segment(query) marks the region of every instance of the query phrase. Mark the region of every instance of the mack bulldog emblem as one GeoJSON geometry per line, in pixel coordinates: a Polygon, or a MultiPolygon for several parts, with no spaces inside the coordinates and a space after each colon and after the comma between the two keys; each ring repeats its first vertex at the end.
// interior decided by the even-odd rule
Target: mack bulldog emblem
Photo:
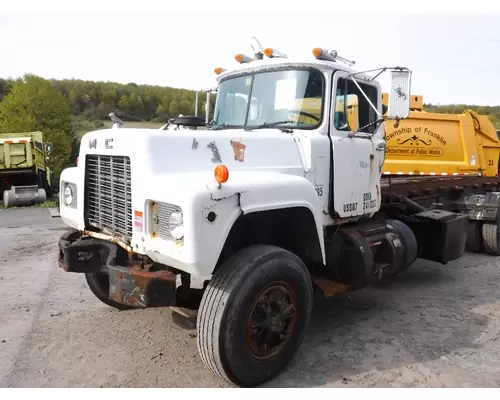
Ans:
{"type": "Polygon", "coordinates": [[[230,143],[233,149],[234,154],[234,158],[236,161],[243,162],[244,160],[246,146],[243,144],[237,141],[232,141],[231,139],[230,143]]]}

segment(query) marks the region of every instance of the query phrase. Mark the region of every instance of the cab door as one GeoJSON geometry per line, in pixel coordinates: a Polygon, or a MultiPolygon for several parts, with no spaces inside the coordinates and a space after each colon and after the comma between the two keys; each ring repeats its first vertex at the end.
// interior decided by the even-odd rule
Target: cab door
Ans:
{"type": "Polygon", "coordinates": [[[381,114],[381,91],[378,84],[357,81],[363,90],[362,93],[345,72],[337,71],[334,76],[333,83],[330,134],[332,140],[333,168],[333,195],[330,210],[334,211],[336,217],[342,218],[372,214],[380,208],[380,184],[381,170],[385,153],[385,141],[383,137],[383,124],[378,123],[370,127],[365,126],[376,121],[380,118],[365,97],[363,91],[381,114]],[[352,135],[359,127],[360,131],[352,135]]]}

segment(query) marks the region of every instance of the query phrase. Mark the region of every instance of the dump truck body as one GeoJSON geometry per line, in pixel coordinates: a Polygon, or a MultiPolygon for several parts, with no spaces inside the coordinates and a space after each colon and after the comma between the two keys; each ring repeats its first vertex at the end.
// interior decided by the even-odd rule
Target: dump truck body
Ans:
{"type": "Polygon", "coordinates": [[[468,109],[462,114],[454,115],[414,111],[410,113],[410,118],[397,124],[385,122],[387,145],[387,158],[382,172],[386,175],[466,175],[497,176],[500,151],[500,142],[493,126],[486,116],[479,115],[468,109]]]}
{"type": "Polygon", "coordinates": [[[16,205],[23,205],[42,202],[46,200],[48,191],[50,196],[52,184],[52,174],[46,163],[46,153],[44,147],[43,136],[42,132],[24,132],[22,133],[0,133],[0,191],[3,195],[4,203],[6,207],[16,205]]]}
{"type": "MultiPolygon", "coordinates": [[[[385,126],[387,142],[387,153],[383,171],[384,175],[455,175],[498,176],[500,149],[500,141],[493,125],[486,116],[478,114],[471,110],[467,110],[460,114],[453,114],[431,113],[420,111],[412,111],[408,119],[401,121],[397,124],[389,121],[384,122],[385,126]]],[[[412,96],[412,110],[422,110],[422,96],[412,96]]]]}

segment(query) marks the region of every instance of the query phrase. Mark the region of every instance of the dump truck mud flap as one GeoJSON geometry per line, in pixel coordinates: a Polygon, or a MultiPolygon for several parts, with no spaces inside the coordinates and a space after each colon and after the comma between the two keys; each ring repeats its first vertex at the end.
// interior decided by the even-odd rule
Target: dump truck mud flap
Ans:
{"type": "Polygon", "coordinates": [[[113,243],[88,237],[83,237],[79,231],[63,233],[59,241],[59,267],[68,272],[99,274],[105,274],[109,276],[109,298],[118,303],[137,308],[176,306],[176,275],[171,271],[157,267],[153,264],[146,265],[142,262],[125,260],[118,256],[119,247],[113,243]]]}

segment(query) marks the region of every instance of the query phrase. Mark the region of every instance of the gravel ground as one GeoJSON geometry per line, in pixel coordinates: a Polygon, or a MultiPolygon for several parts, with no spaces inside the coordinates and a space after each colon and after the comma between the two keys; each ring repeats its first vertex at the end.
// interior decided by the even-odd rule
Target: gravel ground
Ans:
{"type": "MultiPolygon", "coordinates": [[[[57,239],[64,229],[60,218],[51,218],[47,209],[0,210],[0,387],[229,387],[204,367],[198,355],[194,328],[165,309],[117,311],[101,303],[91,294],[82,275],[65,273],[57,267],[57,239]]],[[[488,256],[467,254],[462,259],[445,266],[419,260],[413,267],[388,286],[379,286],[317,302],[308,333],[296,358],[282,374],[264,386],[276,387],[498,387],[500,383],[500,294],[499,290],[500,260],[488,256]]]]}

